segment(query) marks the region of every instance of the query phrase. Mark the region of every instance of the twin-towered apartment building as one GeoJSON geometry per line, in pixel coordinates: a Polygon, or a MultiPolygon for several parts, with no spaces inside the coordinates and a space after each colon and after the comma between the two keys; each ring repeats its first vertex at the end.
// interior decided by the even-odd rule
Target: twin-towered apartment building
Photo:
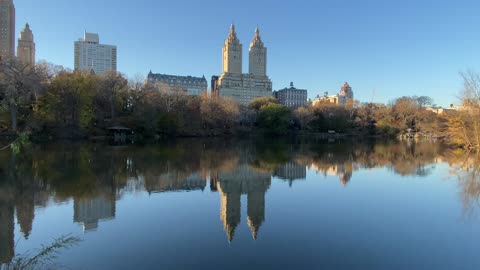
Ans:
{"type": "Polygon", "coordinates": [[[230,98],[243,105],[247,105],[254,99],[260,97],[272,97],[272,83],[267,74],[267,49],[262,41],[258,27],[256,28],[254,36],[249,48],[249,72],[244,74],[242,71],[243,53],[243,47],[236,34],[235,27],[232,23],[230,31],[223,48],[223,69],[222,73],[214,83],[214,94],[220,96],[230,98]]]}

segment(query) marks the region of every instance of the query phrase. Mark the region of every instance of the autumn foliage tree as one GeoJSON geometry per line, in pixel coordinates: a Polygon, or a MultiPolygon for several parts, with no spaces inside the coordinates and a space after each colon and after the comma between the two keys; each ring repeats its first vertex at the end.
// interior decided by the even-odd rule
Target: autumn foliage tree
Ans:
{"type": "Polygon", "coordinates": [[[480,74],[470,70],[470,71],[461,74],[464,81],[464,88],[462,96],[462,105],[461,109],[453,112],[450,112],[445,115],[446,123],[446,131],[449,137],[450,136],[452,141],[467,148],[472,149],[480,150],[480,74]]]}
{"type": "Polygon", "coordinates": [[[97,77],[89,73],[76,72],[72,73],[66,72],[61,72],[54,78],[49,86],[47,93],[41,99],[41,105],[39,110],[40,118],[44,121],[47,126],[60,128],[62,132],[69,133],[66,137],[88,127],[92,118],[92,97],[98,84],[97,77]]]}

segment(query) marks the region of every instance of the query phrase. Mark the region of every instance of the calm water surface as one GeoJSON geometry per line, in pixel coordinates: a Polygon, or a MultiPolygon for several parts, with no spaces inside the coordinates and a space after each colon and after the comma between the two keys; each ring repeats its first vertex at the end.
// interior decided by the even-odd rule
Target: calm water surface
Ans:
{"type": "Polygon", "coordinates": [[[18,154],[0,151],[0,262],[10,262],[14,256],[29,253],[63,235],[79,236],[82,240],[79,245],[61,252],[57,263],[69,269],[480,269],[480,215],[479,210],[480,185],[478,158],[431,143],[374,143],[324,142],[306,143],[286,141],[278,142],[238,142],[218,140],[187,140],[169,144],[141,146],[65,145],[32,146],[18,154]]]}

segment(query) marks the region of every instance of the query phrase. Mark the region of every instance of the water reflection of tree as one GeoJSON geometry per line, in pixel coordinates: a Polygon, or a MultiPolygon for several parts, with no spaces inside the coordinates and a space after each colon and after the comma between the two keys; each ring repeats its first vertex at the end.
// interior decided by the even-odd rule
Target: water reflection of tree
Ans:
{"type": "Polygon", "coordinates": [[[447,160],[451,166],[451,171],[454,176],[457,177],[461,192],[462,202],[467,216],[473,216],[480,207],[480,153],[476,152],[474,153],[461,150],[450,150],[445,155],[447,160]]]}
{"type": "Polygon", "coordinates": [[[404,176],[414,175],[419,176],[426,176],[430,174],[437,158],[444,149],[441,145],[428,143],[416,143],[410,144],[386,142],[382,143],[367,143],[357,144],[345,142],[331,144],[317,144],[307,151],[296,155],[296,160],[325,173],[329,170],[340,166],[351,172],[355,171],[361,168],[381,168],[385,167],[389,168],[397,174],[404,176]]]}
{"type": "MultiPolygon", "coordinates": [[[[290,186],[295,180],[306,179],[306,168],[337,176],[343,186],[355,180],[355,172],[360,169],[381,168],[389,168],[396,174],[403,176],[426,176],[432,173],[434,166],[439,162],[449,162],[455,169],[462,192],[462,199],[467,209],[474,209],[479,204],[480,190],[479,171],[479,158],[470,156],[466,157],[464,153],[451,151],[437,144],[413,142],[409,143],[385,142],[360,143],[347,141],[332,143],[318,141],[307,143],[294,140],[278,141],[239,141],[215,139],[217,140],[185,140],[157,145],[135,146],[111,146],[88,144],[33,145],[18,154],[5,151],[0,153],[0,222],[1,230],[0,251],[6,259],[9,255],[10,238],[13,233],[13,218],[16,213],[22,234],[27,238],[31,232],[36,206],[46,206],[50,200],[61,202],[74,200],[77,221],[94,227],[98,219],[115,217],[115,202],[128,192],[132,185],[143,191],[156,192],[204,190],[210,179],[211,190],[225,189],[226,181],[221,186],[222,176],[234,173],[241,168],[253,175],[270,175],[289,182],[290,186]],[[86,205],[101,205],[105,211],[96,216],[84,217],[81,214],[86,205]]],[[[262,195],[270,185],[263,185],[262,195]]],[[[254,187],[256,183],[249,181],[249,186],[254,187]]],[[[253,194],[253,190],[246,192],[253,194]]]]}
{"type": "MultiPolygon", "coordinates": [[[[206,181],[207,176],[235,170],[242,162],[246,162],[257,171],[270,173],[274,175],[285,173],[286,168],[310,167],[325,173],[333,170],[342,171],[348,179],[360,168],[376,168],[389,167],[396,173],[404,176],[411,175],[425,176],[431,173],[431,169],[444,149],[440,146],[431,144],[367,143],[358,144],[346,142],[330,144],[326,143],[305,144],[294,142],[234,142],[226,140],[204,141],[190,140],[162,145],[133,147],[129,146],[112,147],[97,145],[61,145],[33,146],[17,155],[3,151],[0,156],[0,173],[2,177],[0,183],[4,186],[0,192],[7,193],[2,198],[13,196],[13,201],[26,202],[35,200],[35,204],[46,204],[45,197],[49,194],[58,201],[109,194],[115,197],[121,196],[119,190],[126,187],[129,181],[141,182],[147,191],[168,191],[188,185],[185,179],[195,177],[206,181]],[[240,151],[246,157],[240,161],[240,151]]],[[[31,212],[29,206],[24,205],[25,212],[31,212]]],[[[305,178],[300,173],[298,178],[305,178]]]]}

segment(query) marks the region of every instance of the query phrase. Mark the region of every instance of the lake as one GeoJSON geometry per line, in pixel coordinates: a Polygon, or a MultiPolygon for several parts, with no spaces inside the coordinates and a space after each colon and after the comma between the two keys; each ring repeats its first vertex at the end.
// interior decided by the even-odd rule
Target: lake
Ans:
{"type": "Polygon", "coordinates": [[[190,139],[152,145],[113,146],[98,144],[29,145],[19,153],[0,151],[0,263],[8,263],[15,256],[32,256],[43,245],[48,245],[61,236],[81,237],[80,244],[60,251],[55,263],[68,269],[474,269],[480,269],[480,218],[479,214],[480,182],[478,157],[434,143],[420,142],[303,141],[298,139],[252,141],[213,139],[190,139]]]}

